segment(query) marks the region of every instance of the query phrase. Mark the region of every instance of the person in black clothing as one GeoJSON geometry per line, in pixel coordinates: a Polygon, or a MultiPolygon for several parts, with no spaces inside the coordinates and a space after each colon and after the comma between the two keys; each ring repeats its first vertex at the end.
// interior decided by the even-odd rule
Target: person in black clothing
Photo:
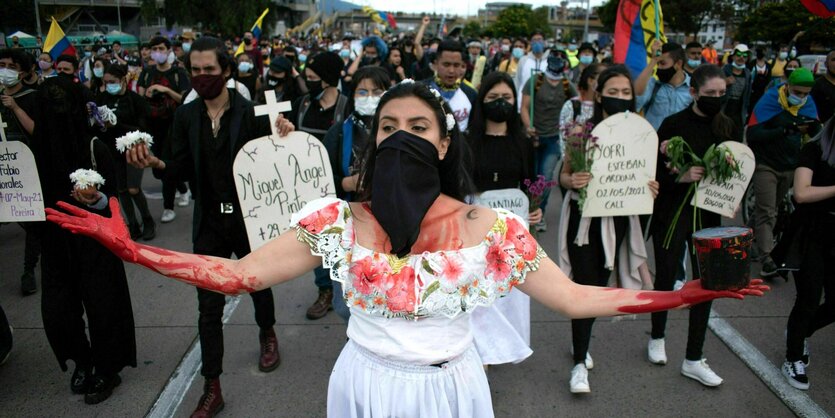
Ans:
{"type": "MultiPolygon", "coordinates": [[[[194,253],[224,257],[236,256],[240,259],[250,252],[245,226],[236,194],[232,169],[234,158],[247,141],[271,134],[267,118],[256,119],[252,102],[246,100],[234,90],[225,88],[225,80],[231,73],[234,63],[220,40],[210,37],[202,37],[194,42],[186,59],[186,66],[192,74],[192,85],[200,97],[178,109],[173,120],[170,146],[161,159],[149,153],[144,145],[135,147],[127,152],[128,162],[139,167],[152,167],[164,178],[193,178],[192,190],[195,198],[193,233],[194,253]]],[[[192,416],[212,416],[224,406],[219,379],[222,372],[223,342],[222,320],[225,298],[222,294],[198,288],[197,293],[199,316],[198,328],[202,352],[202,374],[205,378],[204,393],[192,416]]],[[[250,293],[255,307],[255,319],[260,329],[260,349],[259,370],[266,372],[274,370],[280,363],[277,338],[274,329],[275,319],[273,295],[270,289],[250,293]]],[[[292,124],[280,117],[277,124],[282,135],[292,128],[292,124]]]]}
{"type": "MultiPolygon", "coordinates": [[[[352,201],[356,195],[362,156],[368,144],[373,117],[380,99],[391,84],[387,71],[380,67],[362,67],[355,73],[354,78],[356,85],[352,99],[353,113],[341,124],[335,124],[328,131],[323,142],[328,153],[333,174],[337,197],[347,201],[352,201]]],[[[334,311],[347,322],[350,312],[344,301],[341,285],[337,282],[333,282],[333,295],[332,302],[334,311]]]]}
{"type": "MultiPolygon", "coordinates": [[[[151,57],[157,65],[146,68],[140,75],[138,83],[138,93],[148,101],[151,111],[148,121],[149,132],[154,139],[153,150],[155,154],[162,155],[164,150],[168,145],[168,135],[176,109],[182,102],[184,97],[191,87],[188,75],[182,67],[169,64],[168,59],[171,52],[171,43],[168,39],[158,35],[150,41],[151,57]]],[[[183,179],[168,177],[163,180],[163,208],[162,223],[173,221],[177,214],[173,211],[174,205],[175,192],[178,191],[182,194],[188,192],[183,179]]]]}
{"type": "MultiPolygon", "coordinates": [[[[43,230],[42,255],[42,314],[46,336],[62,370],[67,371],[67,360],[72,360],[76,365],[70,382],[73,393],[85,394],[85,403],[95,404],[107,399],[121,382],[119,372],[126,366],[136,367],[136,345],[132,307],[123,262],[97,242],[46,223],[43,230]]],[[[38,92],[38,108],[32,145],[43,192],[45,207],[53,208],[71,192],[73,197],[70,203],[106,217],[111,216],[107,203],[107,196],[116,196],[116,164],[108,146],[88,133],[86,107],[81,85],[68,77],[55,77],[44,81],[38,92]],[[95,169],[106,182],[90,194],[74,188],[68,176],[78,168],[95,169]]]]}
{"type": "Polygon", "coordinates": [[[831,260],[835,257],[835,123],[830,119],[820,134],[802,147],[794,177],[794,197],[798,204],[792,216],[792,237],[786,238],[799,255],[799,268],[794,274],[797,296],[787,323],[786,340],[786,358],[781,370],[791,386],[803,390],[809,389],[809,381],[806,371],[810,361],[807,339],[820,329],[835,322],[835,277],[831,260]],[[824,303],[819,303],[825,292],[824,303]]]}
{"type": "Polygon", "coordinates": [[[264,96],[264,91],[273,90],[278,102],[287,101],[294,102],[306,92],[305,80],[298,73],[290,60],[280,55],[276,55],[270,62],[266,78],[266,82],[262,83],[263,91],[259,92],[257,99],[257,103],[266,103],[264,96]]]}
{"type": "Polygon", "coordinates": [[[241,54],[237,56],[237,64],[234,73],[234,79],[238,82],[242,84],[247,88],[251,98],[254,102],[261,87],[260,74],[258,74],[250,56],[246,54],[241,54]]]}
{"type": "Polygon", "coordinates": [[[835,111],[835,49],[827,54],[825,63],[826,67],[826,74],[816,80],[811,92],[813,98],[817,107],[819,119],[822,123],[826,123],[832,116],[835,111]]]}
{"type": "MultiPolygon", "coordinates": [[[[7,125],[5,129],[7,140],[12,141],[20,141],[29,145],[34,128],[33,118],[37,106],[36,101],[36,90],[30,88],[24,84],[27,65],[31,66],[31,58],[21,49],[2,49],[0,53],[0,70],[6,74],[0,82],[4,89],[0,95],[0,112],[3,120],[7,125]]],[[[24,296],[34,294],[37,290],[37,283],[34,271],[40,254],[40,244],[41,222],[36,222],[19,223],[26,232],[24,258],[24,271],[21,277],[21,292],[24,296]]]]}
{"type": "MultiPolygon", "coordinates": [[[[698,209],[685,204],[676,225],[670,225],[675,213],[686,196],[691,183],[700,181],[705,173],[704,167],[691,167],[686,173],[672,173],[665,164],[669,161],[665,154],[666,141],[675,136],[681,136],[698,156],[704,155],[709,146],[733,139],[734,121],[721,112],[723,96],[726,92],[726,82],[721,69],[713,65],[705,64],[698,67],[691,76],[690,92],[694,99],[692,104],[683,110],[664,119],[658,131],[658,136],[662,144],[657,163],[656,178],[660,184],[659,195],[655,202],[652,219],[649,229],[653,239],[656,267],[655,290],[670,291],[673,287],[678,269],[687,244],[691,240],[693,216],[699,216],[703,228],[720,226],[720,215],[698,209]],[[663,245],[667,232],[672,227],[674,232],[669,246],[663,245]]],[[[711,370],[703,358],[703,348],[711,304],[707,302],[690,307],[687,348],[685,359],[682,365],[682,374],[698,381],[707,386],[719,386],[723,380],[711,370]]],[[[653,313],[651,339],[648,345],[648,355],[650,362],[664,365],[667,361],[664,343],[667,311],[653,313]]],[[[696,256],[690,256],[693,271],[698,271],[696,256]]]]}
{"type": "Polygon", "coordinates": [[[765,51],[760,47],[755,50],[756,59],[748,63],[747,67],[752,76],[751,94],[748,109],[748,114],[752,113],[756,104],[766,91],[772,80],[771,70],[771,66],[767,61],[765,57],[765,51]]]}
{"type": "MultiPolygon", "coordinates": [[[[96,94],[96,104],[100,106],[106,106],[113,111],[117,118],[117,125],[109,127],[98,135],[111,149],[114,155],[118,155],[115,145],[115,139],[132,131],[148,132],[148,118],[150,111],[148,104],[140,95],[127,89],[127,68],[122,65],[114,64],[107,67],[102,78],[105,91],[96,94]]],[[[147,241],[153,239],[156,234],[156,225],[149,210],[147,201],[141,187],[144,170],[128,165],[124,158],[117,158],[117,187],[120,203],[125,213],[132,239],[142,238],[147,241]],[[142,224],[141,228],[136,216],[134,205],[139,209],[142,224]]]]}
{"type": "MultiPolygon", "coordinates": [[[[324,139],[327,132],[333,126],[341,126],[349,112],[349,99],[337,89],[343,62],[335,52],[322,52],[308,60],[304,71],[306,78],[308,93],[295,101],[288,115],[289,120],[294,121],[298,130],[311,134],[320,140],[324,139]]],[[[333,310],[333,285],[328,271],[322,267],[316,267],[315,272],[315,283],[319,291],[316,301],[308,308],[305,316],[309,319],[319,319],[327,315],[328,311],[333,310]]]]}

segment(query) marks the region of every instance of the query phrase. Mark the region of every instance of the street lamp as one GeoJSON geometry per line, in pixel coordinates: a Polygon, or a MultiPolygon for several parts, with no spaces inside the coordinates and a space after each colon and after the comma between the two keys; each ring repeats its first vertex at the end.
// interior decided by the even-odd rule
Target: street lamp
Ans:
{"type": "Polygon", "coordinates": [[[590,7],[590,0],[567,0],[571,3],[586,3],[586,12],[584,26],[583,37],[582,42],[587,42],[588,38],[589,25],[590,7]]]}

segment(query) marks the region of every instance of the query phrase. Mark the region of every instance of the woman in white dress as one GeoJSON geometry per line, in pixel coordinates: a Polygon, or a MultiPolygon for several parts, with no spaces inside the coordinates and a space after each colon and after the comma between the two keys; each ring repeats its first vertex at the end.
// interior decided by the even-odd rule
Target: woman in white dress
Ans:
{"type": "Polygon", "coordinates": [[[334,367],[329,384],[328,415],[332,417],[493,417],[489,386],[470,333],[469,311],[478,306],[486,306],[516,287],[542,303],[570,317],[596,317],[677,308],[720,297],[739,297],[761,293],[768,288],[756,282],[737,292],[704,291],[696,280],[675,292],[636,291],[583,286],[572,283],[544,253],[516,215],[465,204],[469,180],[461,164],[462,145],[452,112],[436,94],[421,84],[402,83],[385,94],[377,110],[367,162],[362,175],[361,190],[365,195],[364,203],[351,203],[329,198],[311,202],[293,218],[293,229],[238,261],[176,252],[133,242],[119,214],[117,201],[111,200],[113,218],[105,218],[63,203],[58,206],[69,213],[48,209],[48,219],[76,233],[86,234],[100,241],[120,257],[186,283],[233,295],[263,289],[296,278],[320,265],[330,268],[332,278],[343,283],[345,299],[352,313],[347,332],[349,339],[334,367]]]}

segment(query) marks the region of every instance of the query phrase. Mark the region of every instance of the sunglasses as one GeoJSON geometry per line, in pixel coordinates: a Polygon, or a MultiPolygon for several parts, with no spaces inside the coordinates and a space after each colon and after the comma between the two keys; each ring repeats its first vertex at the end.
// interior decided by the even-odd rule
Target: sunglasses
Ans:
{"type": "Polygon", "coordinates": [[[742,57],[744,58],[749,56],[750,54],[751,53],[738,51],[734,54],[737,56],[742,57]]]}

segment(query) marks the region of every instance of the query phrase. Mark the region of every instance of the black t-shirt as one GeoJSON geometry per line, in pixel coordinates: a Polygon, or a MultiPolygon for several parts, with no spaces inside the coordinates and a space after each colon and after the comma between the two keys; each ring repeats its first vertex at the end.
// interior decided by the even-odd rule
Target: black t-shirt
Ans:
{"type": "MultiPolygon", "coordinates": [[[[31,136],[26,132],[13,111],[8,107],[0,105],[0,113],[4,122],[8,125],[5,130],[7,140],[28,143],[31,136]]],[[[36,109],[36,91],[30,88],[24,86],[19,92],[13,95],[14,99],[17,104],[30,118],[34,120],[34,113],[36,109]]]]}
{"type": "Polygon", "coordinates": [[[206,111],[205,104],[202,104],[200,131],[200,152],[202,170],[201,177],[207,182],[203,188],[206,192],[203,197],[203,202],[210,210],[214,210],[217,203],[233,203],[237,201],[233,175],[233,163],[230,151],[230,127],[231,113],[227,110],[220,120],[220,126],[217,137],[213,136],[212,123],[206,111]]]}
{"type": "Polygon", "coordinates": [[[835,84],[834,84],[824,77],[820,77],[816,81],[811,91],[811,95],[813,98],[818,111],[819,120],[824,123],[829,120],[835,111],[835,84]]]}
{"type": "Polygon", "coordinates": [[[518,145],[514,143],[514,139],[508,136],[497,136],[485,135],[475,140],[479,141],[477,155],[474,155],[475,163],[473,178],[477,191],[481,192],[500,189],[519,188],[524,180],[533,174],[528,172],[530,167],[525,166],[526,159],[518,145]]]}
{"type": "MultiPolygon", "coordinates": [[[[297,130],[308,133],[320,140],[323,140],[327,131],[335,122],[335,113],[338,106],[341,93],[333,105],[324,110],[318,100],[311,100],[300,122],[299,117],[304,103],[310,96],[306,95],[296,100],[292,105],[292,109],[288,114],[288,119],[295,124],[297,130]]],[[[343,105],[343,114],[345,110],[343,105]]]]}
{"type": "MultiPolygon", "coordinates": [[[[813,170],[812,186],[823,187],[835,185],[835,169],[826,161],[822,161],[822,151],[820,139],[808,143],[803,146],[798,157],[798,167],[804,167],[813,170]]],[[[810,204],[813,208],[827,212],[835,213],[835,196],[828,199],[810,204]]]]}

